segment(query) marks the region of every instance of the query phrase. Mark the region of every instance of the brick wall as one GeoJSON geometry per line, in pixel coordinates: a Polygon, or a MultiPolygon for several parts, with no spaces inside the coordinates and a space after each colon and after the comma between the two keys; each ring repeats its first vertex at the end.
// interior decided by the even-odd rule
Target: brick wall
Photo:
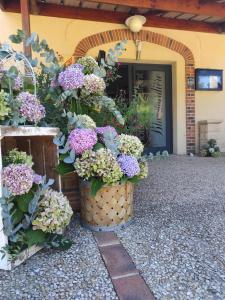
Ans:
{"type": "Polygon", "coordinates": [[[73,63],[76,59],[85,55],[89,49],[90,49],[103,44],[123,40],[139,40],[156,44],[165,47],[174,51],[178,53],[183,56],[185,63],[186,94],[186,147],[187,153],[195,152],[196,145],[195,106],[195,93],[194,86],[189,84],[190,79],[194,80],[194,74],[195,70],[194,59],[193,55],[189,48],[182,43],[161,34],[145,30],[143,30],[139,33],[133,33],[127,29],[116,29],[114,30],[106,31],[89,36],[81,40],[78,44],[74,52],[73,57],[66,63],[73,63]]]}

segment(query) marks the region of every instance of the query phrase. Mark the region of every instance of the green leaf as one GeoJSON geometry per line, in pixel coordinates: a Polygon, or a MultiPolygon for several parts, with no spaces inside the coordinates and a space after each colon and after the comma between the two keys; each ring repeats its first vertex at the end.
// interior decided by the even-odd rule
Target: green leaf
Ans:
{"type": "Polygon", "coordinates": [[[141,179],[137,176],[135,176],[133,177],[128,179],[128,181],[134,184],[137,184],[140,180],[141,179]]]}
{"type": "Polygon", "coordinates": [[[100,179],[96,178],[92,178],[91,181],[91,196],[95,197],[97,193],[105,183],[100,179]]]}
{"type": "Polygon", "coordinates": [[[12,216],[13,224],[16,225],[22,220],[24,215],[22,211],[18,209],[17,209],[13,212],[12,216]]]}
{"type": "Polygon", "coordinates": [[[102,148],[104,148],[104,145],[100,143],[96,143],[93,148],[94,151],[96,151],[102,148]]]}
{"type": "Polygon", "coordinates": [[[65,238],[63,235],[53,234],[55,235],[51,235],[48,242],[47,241],[47,246],[49,246],[54,249],[61,250],[66,251],[64,250],[68,250],[72,245],[73,243],[74,242],[69,239],[65,238]]]}
{"type": "Polygon", "coordinates": [[[25,233],[25,237],[29,248],[30,247],[34,245],[42,244],[46,241],[47,235],[47,234],[40,230],[34,230],[30,228],[25,233]]]}
{"type": "Polygon", "coordinates": [[[18,207],[22,212],[27,213],[28,211],[28,207],[30,202],[33,198],[34,195],[32,191],[28,192],[29,193],[22,195],[18,196],[17,195],[15,199],[18,207]]]}
{"type": "Polygon", "coordinates": [[[60,175],[64,175],[69,173],[74,172],[75,169],[74,169],[73,165],[65,163],[62,161],[61,160],[59,164],[56,168],[56,170],[60,175]]]}

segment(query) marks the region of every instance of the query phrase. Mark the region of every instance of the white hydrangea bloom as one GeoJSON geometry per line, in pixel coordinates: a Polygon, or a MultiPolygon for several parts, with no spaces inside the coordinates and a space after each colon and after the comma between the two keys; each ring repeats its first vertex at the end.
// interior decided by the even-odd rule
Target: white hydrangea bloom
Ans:
{"type": "Polygon", "coordinates": [[[42,199],[39,204],[39,211],[35,220],[32,222],[34,230],[40,229],[44,232],[52,233],[56,233],[60,234],[64,228],[68,225],[72,216],[73,212],[68,199],[60,192],[55,191],[49,188],[42,199]]]}

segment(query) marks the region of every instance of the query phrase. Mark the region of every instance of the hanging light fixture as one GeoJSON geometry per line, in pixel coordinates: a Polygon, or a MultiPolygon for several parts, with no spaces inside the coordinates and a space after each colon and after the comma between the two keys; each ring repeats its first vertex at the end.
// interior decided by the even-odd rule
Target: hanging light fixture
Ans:
{"type": "Polygon", "coordinates": [[[126,19],[125,23],[128,28],[133,32],[136,33],[140,32],[142,28],[146,21],[146,18],[144,16],[140,15],[134,15],[126,19]]]}

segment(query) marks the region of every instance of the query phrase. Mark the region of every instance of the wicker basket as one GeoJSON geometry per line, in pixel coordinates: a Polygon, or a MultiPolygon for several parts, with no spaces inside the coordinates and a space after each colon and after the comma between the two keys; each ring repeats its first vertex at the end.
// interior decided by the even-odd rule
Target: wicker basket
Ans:
{"type": "Polygon", "coordinates": [[[133,191],[134,189],[133,184],[129,183],[124,184],[120,184],[112,186],[105,186],[100,189],[95,197],[90,196],[90,184],[87,182],[81,182],[80,188],[81,196],[81,222],[83,226],[95,231],[108,231],[113,230],[119,227],[127,225],[131,220],[133,216],[133,191]]]}

